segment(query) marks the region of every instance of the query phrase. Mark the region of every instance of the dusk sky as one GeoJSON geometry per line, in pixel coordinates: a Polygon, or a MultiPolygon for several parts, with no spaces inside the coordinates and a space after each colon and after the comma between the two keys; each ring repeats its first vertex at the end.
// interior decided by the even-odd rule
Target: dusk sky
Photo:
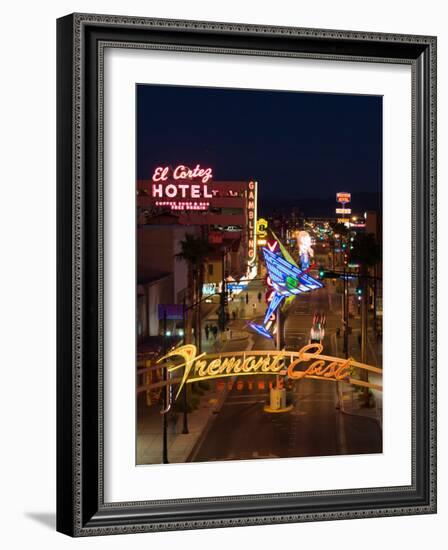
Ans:
{"type": "Polygon", "coordinates": [[[381,192],[382,149],[382,97],[368,96],[272,91],[242,90],[175,86],[139,85],[137,91],[137,179],[149,179],[157,165],[179,165],[212,167],[215,181],[256,179],[259,183],[259,201],[265,202],[278,199],[323,198],[334,196],[337,191],[364,192],[381,192]]]}

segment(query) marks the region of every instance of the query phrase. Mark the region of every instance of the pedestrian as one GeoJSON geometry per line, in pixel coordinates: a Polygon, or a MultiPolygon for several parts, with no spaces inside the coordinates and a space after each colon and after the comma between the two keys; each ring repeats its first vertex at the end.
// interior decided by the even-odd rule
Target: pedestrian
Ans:
{"type": "Polygon", "coordinates": [[[246,305],[248,305],[249,301],[249,297],[247,292],[245,297],[246,305]]]}
{"type": "Polygon", "coordinates": [[[213,335],[215,340],[216,340],[217,335],[218,331],[218,327],[215,325],[213,325],[212,330],[213,335]]]}
{"type": "Polygon", "coordinates": [[[236,317],[237,315],[235,310],[232,311],[232,316],[233,320],[236,320],[236,317]]]}
{"type": "Polygon", "coordinates": [[[204,328],[206,339],[208,342],[209,336],[210,328],[208,324],[206,324],[204,328]]]}
{"type": "Polygon", "coordinates": [[[261,303],[262,293],[260,292],[258,292],[257,299],[258,297],[258,302],[261,303]]]}

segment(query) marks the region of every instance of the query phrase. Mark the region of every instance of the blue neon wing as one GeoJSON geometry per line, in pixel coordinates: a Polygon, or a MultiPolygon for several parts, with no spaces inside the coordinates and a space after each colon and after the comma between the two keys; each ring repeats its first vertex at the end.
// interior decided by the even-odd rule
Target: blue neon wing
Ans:
{"type": "Polygon", "coordinates": [[[261,325],[259,325],[253,322],[249,322],[248,325],[251,328],[259,334],[267,338],[272,339],[273,337],[265,327],[261,325]]]}
{"type": "Polygon", "coordinates": [[[266,248],[262,248],[263,253],[267,269],[272,282],[273,286],[276,291],[285,295],[294,295],[323,287],[323,284],[308,274],[301,271],[298,267],[291,263],[281,256],[273,253],[266,248]],[[287,286],[286,282],[288,277],[297,281],[297,287],[287,286]]]}

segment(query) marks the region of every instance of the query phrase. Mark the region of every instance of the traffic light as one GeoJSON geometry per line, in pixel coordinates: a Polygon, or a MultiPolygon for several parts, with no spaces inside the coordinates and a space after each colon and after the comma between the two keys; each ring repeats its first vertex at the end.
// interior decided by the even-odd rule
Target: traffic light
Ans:
{"type": "Polygon", "coordinates": [[[342,249],[345,249],[347,245],[345,244],[347,243],[342,243],[342,249]]]}
{"type": "Polygon", "coordinates": [[[357,293],[358,297],[361,297],[363,293],[363,291],[361,287],[359,285],[356,289],[356,295],[357,293]]]}
{"type": "Polygon", "coordinates": [[[325,271],[323,267],[320,267],[319,270],[319,276],[322,280],[325,276],[325,271]]]}

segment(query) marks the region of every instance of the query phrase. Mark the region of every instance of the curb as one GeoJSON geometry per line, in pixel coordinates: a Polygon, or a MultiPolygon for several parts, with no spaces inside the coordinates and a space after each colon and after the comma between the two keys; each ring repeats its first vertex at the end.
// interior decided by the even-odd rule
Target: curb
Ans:
{"type": "Polygon", "coordinates": [[[361,414],[354,412],[347,411],[344,406],[343,401],[341,401],[342,404],[339,410],[344,414],[350,416],[362,418],[369,419],[379,424],[379,426],[382,431],[382,420],[376,416],[373,416],[361,414]]]}

